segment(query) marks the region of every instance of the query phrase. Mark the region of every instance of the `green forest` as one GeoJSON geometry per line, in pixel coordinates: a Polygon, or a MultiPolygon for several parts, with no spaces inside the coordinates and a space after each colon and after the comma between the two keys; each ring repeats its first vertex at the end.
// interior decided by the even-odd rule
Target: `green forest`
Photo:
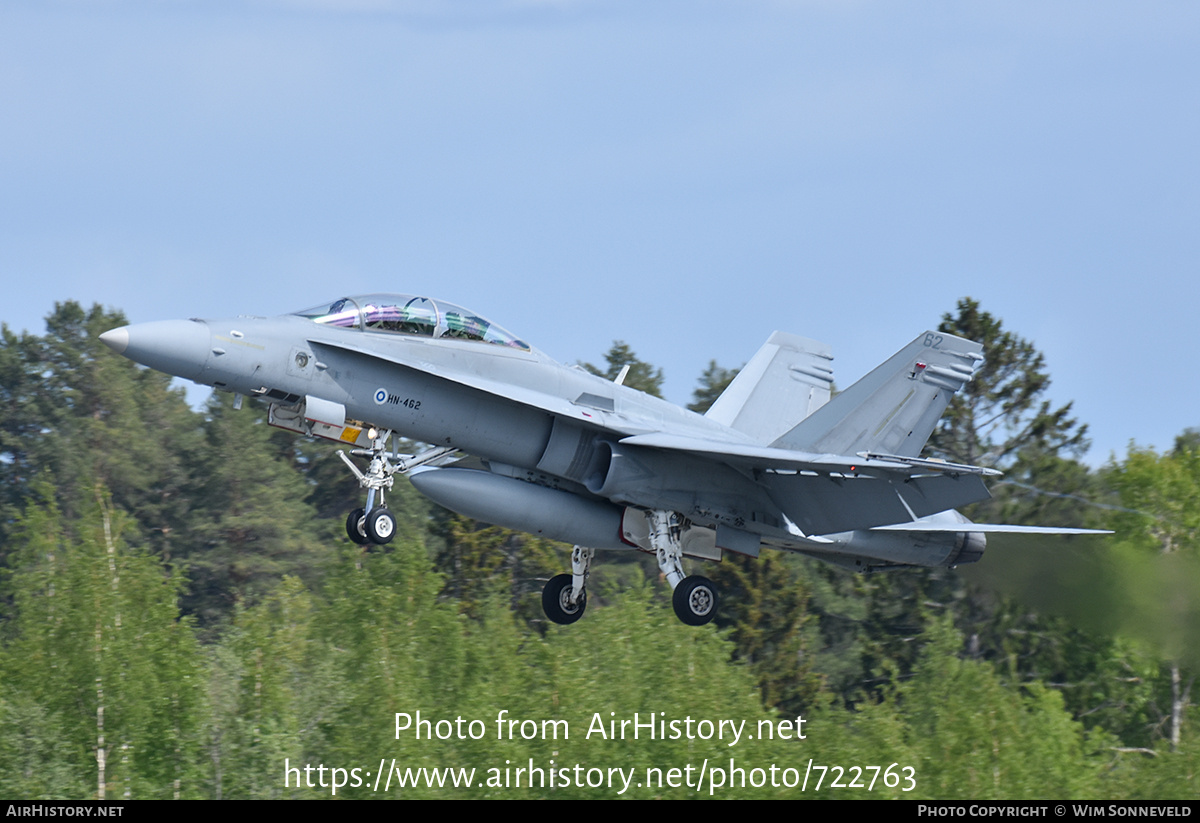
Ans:
{"type": "MultiPolygon", "coordinates": [[[[429,504],[401,478],[389,500],[401,528],[391,545],[366,549],[347,540],[343,522],[363,493],[329,442],[308,441],[266,425],[266,408],[216,391],[200,412],[168,378],[110,352],[96,337],[127,322],[118,311],[61,302],[38,334],[2,328],[0,359],[0,797],[31,799],[695,797],[744,798],[1180,799],[1200,797],[1200,714],[1191,699],[1200,655],[1200,429],[1182,432],[1168,452],[1137,448],[1097,470],[1083,463],[1087,424],[1051,398],[1049,365],[1034,345],[968,298],[942,316],[941,330],[984,342],[987,363],[952,403],[925,454],[1004,470],[990,500],[963,512],[974,520],[1113,529],[1114,536],[990,548],[975,566],[859,575],[784,552],[693,565],[723,590],[717,621],[695,629],[677,621],[653,558],[597,556],[585,618],[570,627],[547,623],[539,603],[543,582],[569,568],[569,546],[474,522],[429,504]]],[[[630,364],[626,384],[657,395],[663,374],[618,341],[591,370],[611,377],[630,364]]],[[[703,412],[737,372],[714,361],[697,380],[692,408],[703,412]]]]}

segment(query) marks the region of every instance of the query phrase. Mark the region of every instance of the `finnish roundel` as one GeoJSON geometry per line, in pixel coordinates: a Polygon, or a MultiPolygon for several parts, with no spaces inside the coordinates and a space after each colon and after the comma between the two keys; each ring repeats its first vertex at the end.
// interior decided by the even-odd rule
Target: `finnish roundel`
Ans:
{"type": "Polygon", "coordinates": [[[387,400],[388,394],[385,388],[378,388],[373,395],[374,402],[377,404],[384,404],[387,400]]]}

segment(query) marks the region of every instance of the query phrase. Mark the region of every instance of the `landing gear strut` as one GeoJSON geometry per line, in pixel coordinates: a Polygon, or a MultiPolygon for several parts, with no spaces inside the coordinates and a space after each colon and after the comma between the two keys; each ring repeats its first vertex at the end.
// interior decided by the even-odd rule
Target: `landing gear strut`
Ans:
{"type": "Polygon", "coordinates": [[[355,456],[371,458],[366,473],[358,468],[342,450],[337,453],[359,480],[360,485],[368,490],[366,506],[352,511],[347,517],[346,532],[351,541],[360,545],[385,545],[394,538],[397,528],[395,516],[386,508],[385,491],[392,489],[395,473],[405,473],[414,468],[455,453],[457,449],[450,447],[432,449],[415,457],[404,455],[410,459],[404,460],[396,451],[394,438],[392,454],[388,455],[387,442],[393,433],[385,431],[372,438],[371,449],[353,449],[350,453],[355,456]]]}
{"type": "Polygon", "coordinates": [[[650,542],[655,551],[660,569],[673,589],[672,604],[677,617],[686,624],[697,626],[710,622],[715,615],[719,598],[716,586],[708,579],[700,575],[685,576],[682,567],[682,546],[680,538],[684,519],[677,513],[660,510],[648,510],[646,514],[650,530],[650,542]]]}

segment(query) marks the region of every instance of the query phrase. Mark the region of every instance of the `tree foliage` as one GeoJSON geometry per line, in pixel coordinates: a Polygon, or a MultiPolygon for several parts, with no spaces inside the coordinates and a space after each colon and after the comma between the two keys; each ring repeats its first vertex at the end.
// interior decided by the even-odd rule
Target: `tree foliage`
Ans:
{"type": "Polygon", "coordinates": [[[699,384],[693,391],[693,402],[688,405],[688,409],[702,414],[706,412],[720,396],[738,374],[739,369],[729,369],[719,366],[715,360],[710,360],[709,365],[699,379],[699,384]]]}
{"type": "Polygon", "coordinates": [[[228,396],[215,392],[210,400],[204,428],[206,448],[197,456],[188,549],[182,553],[191,580],[186,604],[205,624],[213,624],[232,612],[236,604],[253,604],[285,575],[314,576],[322,570],[324,554],[314,535],[319,533],[303,476],[291,468],[286,457],[279,452],[260,409],[234,410],[228,396]]]}
{"type": "Polygon", "coordinates": [[[201,796],[197,781],[199,728],[203,712],[201,658],[189,621],[180,619],[177,603],[179,580],[152,557],[126,547],[121,537],[125,518],[113,510],[105,489],[96,487],[93,501],[69,532],[63,528],[59,510],[49,498],[31,506],[21,520],[12,585],[16,606],[3,661],[4,703],[12,708],[3,718],[8,725],[1,737],[36,737],[56,729],[61,736],[20,752],[21,767],[2,769],[8,796],[78,797],[83,786],[97,798],[201,796]]]}
{"type": "Polygon", "coordinates": [[[1055,408],[1045,396],[1050,384],[1044,356],[1031,342],[1004,328],[1001,321],[980,308],[977,301],[964,297],[957,305],[957,314],[945,313],[938,330],[976,341],[983,345],[984,362],[972,380],[951,399],[949,406],[931,437],[928,449],[934,455],[955,462],[1001,468],[1008,466],[1023,452],[1077,457],[1087,448],[1086,427],[1071,416],[1072,403],[1055,408]]]}
{"type": "Polygon", "coordinates": [[[664,376],[662,370],[639,359],[628,344],[623,341],[615,341],[605,355],[605,368],[601,368],[589,363],[582,364],[583,368],[592,373],[610,380],[615,380],[626,366],[630,367],[622,384],[660,398],[664,376]]]}
{"type": "Polygon", "coordinates": [[[124,315],[95,306],[86,311],[76,302],[59,303],[47,321],[47,335],[40,337],[3,330],[0,345],[0,525],[0,539],[32,496],[32,484],[40,477],[55,484],[58,503],[64,513],[73,517],[90,505],[94,483],[101,482],[110,492],[116,505],[133,516],[140,527],[130,532],[135,541],[167,555],[181,524],[187,520],[189,492],[188,463],[199,444],[200,418],[186,406],[182,391],[170,388],[171,377],[139,367],[100,344],[98,334],[126,323],[124,315]]]}
{"type": "Polygon", "coordinates": [[[1197,672],[1200,668],[1200,612],[1195,605],[1200,599],[1200,450],[1191,448],[1182,436],[1174,452],[1160,455],[1151,450],[1131,447],[1125,463],[1112,467],[1105,473],[1121,504],[1112,514],[1112,525],[1125,552],[1113,551],[1111,562],[1127,587],[1126,620],[1130,629],[1149,639],[1169,658],[1165,665],[1170,692],[1162,701],[1168,708],[1162,712],[1165,734],[1173,749],[1179,749],[1197,672]]]}

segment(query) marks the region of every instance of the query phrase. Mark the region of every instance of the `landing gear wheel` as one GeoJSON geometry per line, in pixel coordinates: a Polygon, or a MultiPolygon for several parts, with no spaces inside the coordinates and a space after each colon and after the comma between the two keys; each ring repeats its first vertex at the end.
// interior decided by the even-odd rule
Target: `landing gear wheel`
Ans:
{"type": "Polygon", "coordinates": [[[383,545],[389,543],[395,535],[396,529],[396,519],[387,508],[376,508],[367,515],[365,523],[365,532],[370,541],[378,545],[383,545]]]}
{"type": "Polygon", "coordinates": [[[352,511],[348,516],[346,522],[346,531],[348,536],[351,541],[359,545],[366,545],[370,540],[365,531],[365,509],[359,508],[352,511]]]}
{"type": "Polygon", "coordinates": [[[543,610],[548,618],[553,622],[565,625],[576,622],[582,615],[586,606],[586,590],[580,597],[575,604],[570,604],[569,599],[572,592],[573,579],[571,574],[561,574],[548,581],[543,590],[542,597],[543,610]]]}
{"type": "Polygon", "coordinates": [[[714,584],[704,576],[694,575],[683,579],[675,588],[672,597],[674,611],[679,619],[686,624],[696,626],[703,625],[711,621],[715,615],[718,602],[718,593],[714,584]]]}

